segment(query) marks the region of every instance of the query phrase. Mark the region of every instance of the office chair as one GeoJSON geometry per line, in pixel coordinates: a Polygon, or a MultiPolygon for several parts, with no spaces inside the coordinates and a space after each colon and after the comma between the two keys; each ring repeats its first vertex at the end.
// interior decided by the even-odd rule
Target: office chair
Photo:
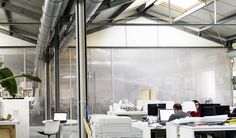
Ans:
{"type": "Polygon", "coordinates": [[[43,135],[47,135],[48,137],[49,138],[50,138],[50,136],[55,134],[58,133],[60,124],[60,121],[47,121],[44,127],[44,131],[38,132],[39,133],[43,135]]]}

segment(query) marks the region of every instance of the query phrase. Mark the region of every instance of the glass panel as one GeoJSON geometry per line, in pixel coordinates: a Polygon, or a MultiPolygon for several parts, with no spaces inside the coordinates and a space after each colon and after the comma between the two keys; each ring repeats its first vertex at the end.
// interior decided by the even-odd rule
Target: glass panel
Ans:
{"type": "Polygon", "coordinates": [[[231,104],[233,103],[230,78],[230,61],[225,55],[226,49],[220,48],[173,48],[151,49],[133,49],[89,49],[90,53],[88,60],[88,65],[90,70],[89,86],[89,92],[88,97],[90,105],[93,107],[93,113],[106,113],[113,100],[117,102],[121,99],[125,98],[135,104],[138,97],[139,92],[144,89],[152,89],[156,94],[156,99],[161,100],[173,100],[176,102],[182,102],[186,100],[198,99],[201,103],[210,98],[215,102],[218,102],[224,104],[231,104]]]}

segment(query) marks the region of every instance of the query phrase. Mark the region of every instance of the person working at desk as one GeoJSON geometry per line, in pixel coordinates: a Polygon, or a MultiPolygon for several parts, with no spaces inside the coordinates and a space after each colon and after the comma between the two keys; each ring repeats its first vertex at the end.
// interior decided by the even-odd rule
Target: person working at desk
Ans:
{"type": "Polygon", "coordinates": [[[188,114],[182,111],[182,105],[178,103],[177,103],[173,105],[173,108],[175,113],[170,116],[168,121],[172,121],[176,119],[184,118],[190,115],[188,115],[188,114]]]}
{"type": "Polygon", "coordinates": [[[191,100],[195,103],[196,111],[190,112],[191,117],[200,117],[200,112],[199,109],[200,111],[199,105],[200,107],[200,103],[196,100],[191,100]]]}

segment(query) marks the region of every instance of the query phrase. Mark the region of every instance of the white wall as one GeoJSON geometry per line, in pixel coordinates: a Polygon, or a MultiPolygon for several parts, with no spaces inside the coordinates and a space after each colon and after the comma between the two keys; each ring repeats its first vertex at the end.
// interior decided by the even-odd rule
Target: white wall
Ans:
{"type": "MultiPolygon", "coordinates": [[[[222,45],[197,36],[174,28],[173,27],[161,26],[114,26],[94,33],[87,36],[88,44],[88,46],[117,47],[117,46],[128,47],[134,47],[132,46],[139,47],[146,47],[144,46],[153,47],[212,47],[222,47],[222,45]]],[[[127,22],[130,23],[155,23],[157,22],[144,18],[137,18],[137,19],[127,22]]]]}
{"type": "Polygon", "coordinates": [[[11,36],[1,33],[0,34],[0,47],[3,46],[35,46],[35,44],[31,43],[25,41],[11,36]]]}

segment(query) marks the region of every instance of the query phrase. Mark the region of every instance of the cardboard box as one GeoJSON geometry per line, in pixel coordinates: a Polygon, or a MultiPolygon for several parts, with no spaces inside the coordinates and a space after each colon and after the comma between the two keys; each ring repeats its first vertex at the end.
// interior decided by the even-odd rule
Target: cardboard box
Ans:
{"type": "Polygon", "coordinates": [[[139,98],[138,96],[139,100],[156,100],[156,96],[155,92],[151,89],[143,89],[145,90],[141,90],[139,94],[139,98]]]}

